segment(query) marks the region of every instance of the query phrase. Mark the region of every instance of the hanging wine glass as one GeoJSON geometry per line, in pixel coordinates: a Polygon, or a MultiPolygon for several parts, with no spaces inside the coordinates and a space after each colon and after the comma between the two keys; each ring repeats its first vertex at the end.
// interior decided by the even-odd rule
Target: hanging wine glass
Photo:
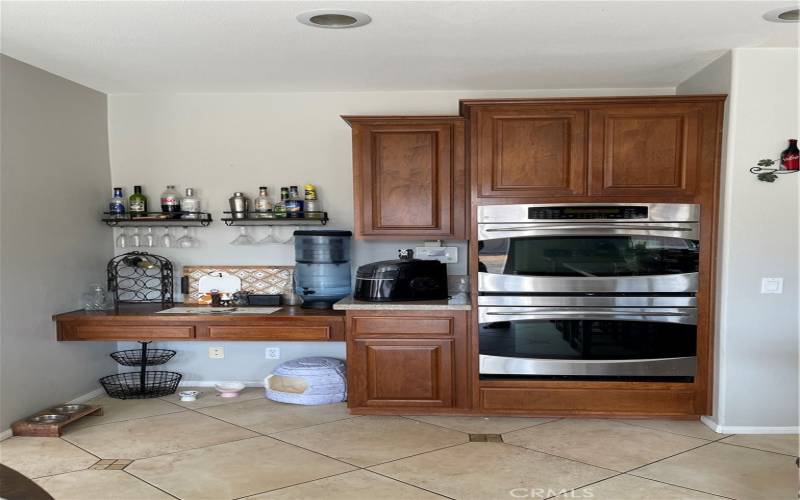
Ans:
{"type": "Polygon", "coordinates": [[[170,248],[175,247],[176,243],[173,237],[171,236],[169,227],[164,227],[164,232],[160,239],[160,243],[162,247],[166,248],[170,248]]]}
{"type": "Polygon", "coordinates": [[[240,226],[240,234],[229,244],[238,246],[251,245],[255,244],[255,240],[249,235],[246,226],[240,226]]]}
{"type": "Polygon", "coordinates": [[[142,246],[152,248],[157,246],[157,241],[154,233],[152,227],[146,227],[144,233],[141,237],[142,246]]]}
{"type": "Polygon", "coordinates": [[[271,226],[265,226],[264,228],[266,232],[265,231],[265,235],[262,239],[258,240],[257,244],[261,245],[275,242],[274,238],[272,236],[273,231],[271,226]]]}
{"type": "Polygon", "coordinates": [[[184,230],[184,234],[176,241],[177,246],[180,248],[186,249],[194,247],[196,243],[194,239],[191,236],[189,232],[189,228],[185,226],[184,230]]]}
{"type": "Polygon", "coordinates": [[[119,248],[128,248],[130,245],[130,241],[129,236],[127,233],[127,228],[122,227],[124,228],[120,228],[120,232],[116,239],[116,246],[119,248]]]}
{"type": "Polygon", "coordinates": [[[141,237],[139,233],[139,229],[137,228],[133,228],[133,230],[131,234],[129,239],[130,243],[129,247],[140,247],[141,245],[141,237]]]}

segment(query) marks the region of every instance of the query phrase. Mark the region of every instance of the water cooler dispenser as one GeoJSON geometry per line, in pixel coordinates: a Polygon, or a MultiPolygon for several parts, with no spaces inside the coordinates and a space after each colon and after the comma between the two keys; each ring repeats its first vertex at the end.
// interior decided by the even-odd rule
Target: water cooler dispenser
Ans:
{"type": "Polygon", "coordinates": [[[295,293],[303,299],[302,307],[321,308],[330,308],[334,303],[351,293],[350,241],[353,234],[349,231],[325,230],[299,230],[294,232],[296,265],[295,274],[295,293]]]}

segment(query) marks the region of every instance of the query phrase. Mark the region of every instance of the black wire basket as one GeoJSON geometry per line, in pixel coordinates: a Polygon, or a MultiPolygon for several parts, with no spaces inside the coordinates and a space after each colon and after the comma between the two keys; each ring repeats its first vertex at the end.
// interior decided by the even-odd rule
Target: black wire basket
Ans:
{"type": "Polygon", "coordinates": [[[166,396],[175,392],[182,377],[180,373],[164,371],[149,371],[147,372],[129,372],[106,376],[100,379],[100,383],[110,397],[118,399],[142,399],[166,396]]]}
{"type": "Polygon", "coordinates": [[[110,356],[118,363],[125,366],[149,366],[160,365],[165,363],[175,356],[176,351],[172,350],[158,349],[148,349],[144,352],[140,349],[134,350],[124,350],[111,353],[110,356]]]}
{"type": "Polygon", "coordinates": [[[141,346],[140,350],[126,350],[113,352],[109,355],[122,366],[139,366],[140,370],[136,372],[129,372],[111,375],[101,378],[99,381],[109,396],[118,399],[143,399],[160,397],[175,393],[182,377],[180,373],[165,371],[147,371],[147,366],[164,364],[176,354],[175,350],[153,349],[148,349],[149,342],[140,341],[141,346]]]}

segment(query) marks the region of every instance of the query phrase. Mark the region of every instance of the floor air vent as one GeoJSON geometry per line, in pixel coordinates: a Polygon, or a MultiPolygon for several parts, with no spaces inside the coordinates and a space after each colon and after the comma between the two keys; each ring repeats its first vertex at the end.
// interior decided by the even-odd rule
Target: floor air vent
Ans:
{"type": "Polygon", "coordinates": [[[502,436],[499,434],[469,434],[469,442],[489,442],[502,443],[502,436]]]}

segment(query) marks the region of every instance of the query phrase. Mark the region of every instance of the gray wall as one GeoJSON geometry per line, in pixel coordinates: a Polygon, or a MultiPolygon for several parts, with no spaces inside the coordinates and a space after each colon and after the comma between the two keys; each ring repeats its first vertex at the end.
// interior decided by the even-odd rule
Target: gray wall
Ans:
{"type": "Polygon", "coordinates": [[[105,263],[112,255],[111,231],[98,222],[98,214],[109,195],[110,177],[108,154],[106,95],[2,55],[0,72],[2,119],[2,174],[0,178],[0,303],[0,432],[15,420],[50,405],[66,401],[96,389],[99,376],[117,371],[108,355],[114,343],[56,343],[52,314],[78,308],[81,293],[89,282],[103,282],[105,263]]]}
{"type": "Polygon", "coordinates": [[[800,175],[786,175],[774,183],[759,182],[748,170],[763,158],[776,158],[785,147],[787,137],[796,138],[800,132],[798,117],[798,63],[800,52],[796,49],[761,48],[757,49],[737,49],[708,66],[678,87],[678,93],[729,92],[723,185],[716,353],[717,357],[714,419],[725,431],[734,432],[763,429],[798,428],[798,315],[800,311],[798,225],[800,189],[800,175]],[[760,294],[761,277],[784,277],[783,295],[760,294]]]}

